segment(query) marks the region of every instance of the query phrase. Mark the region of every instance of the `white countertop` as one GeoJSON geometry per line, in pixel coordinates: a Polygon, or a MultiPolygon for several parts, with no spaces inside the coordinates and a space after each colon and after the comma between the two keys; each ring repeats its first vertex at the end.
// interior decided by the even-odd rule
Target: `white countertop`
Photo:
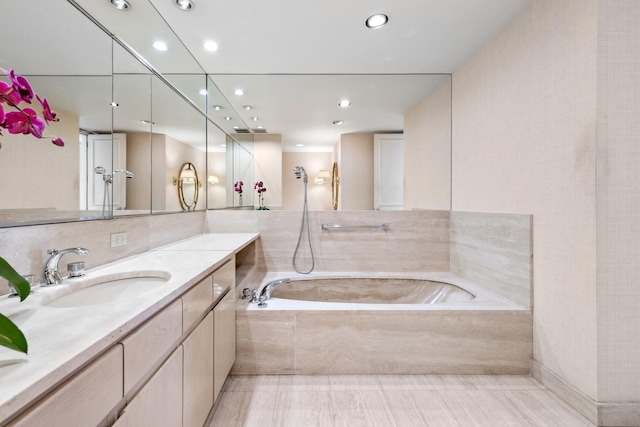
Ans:
{"type": "Polygon", "coordinates": [[[87,363],[173,301],[186,290],[231,258],[233,254],[247,245],[259,236],[254,233],[218,233],[200,235],[98,267],[87,270],[85,276],[78,279],[65,279],[62,285],[43,288],[36,286],[33,293],[21,303],[17,298],[0,297],[0,312],[16,323],[24,333],[29,343],[28,356],[0,346],[0,423],[87,363]],[[127,299],[118,300],[117,304],[108,302],[78,307],[60,308],[44,305],[48,301],[84,283],[103,276],[124,277],[139,271],[170,273],[170,277],[166,282],[151,290],[127,299]]]}

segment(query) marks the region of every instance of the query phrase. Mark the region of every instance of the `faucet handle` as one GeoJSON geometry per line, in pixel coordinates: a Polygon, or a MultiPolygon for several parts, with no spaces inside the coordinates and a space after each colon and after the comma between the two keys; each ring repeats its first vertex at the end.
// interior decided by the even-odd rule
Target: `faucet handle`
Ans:
{"type": "Polygon", "coordinates": [[[47,254],[50,255],[54,255],[58,253],[60,251],[57,249],[49,249],[48,251],[47,249],[47,254]]]}

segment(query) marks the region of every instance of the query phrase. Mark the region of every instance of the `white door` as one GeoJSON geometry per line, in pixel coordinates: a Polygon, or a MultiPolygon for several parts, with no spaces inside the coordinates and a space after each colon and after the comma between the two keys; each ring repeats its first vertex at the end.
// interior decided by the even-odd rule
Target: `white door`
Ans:
{"type": "MultiPolygon", "coordinates": [[[[101,211],[105,202],[113,201],[113,210],[126,209],[126,179],[125,174],[121,173],[112,174],[114,170],[126,170],[126,134],[106,134],[104,135],[89,135],[87,149],[87,209],[101,211]],[[112,177],[113,184],[105,185],[105,179],[108,175],[112,177]],[[104,168],[104,173],[99,175],[95,172],[98,167],[104,168]],[[105,190],[108,192],[105,198],[105,190]]],[[[105,212],[109,212],[109,206],[104,206],[105,212]]]]}
{"type": "Polygon", "coordinates": [[[403,210],[403,186],[404,170],[403,165],[404,161],[403,156],[403,134],[374,134],[374,208],[377,210],[403,210]]]}

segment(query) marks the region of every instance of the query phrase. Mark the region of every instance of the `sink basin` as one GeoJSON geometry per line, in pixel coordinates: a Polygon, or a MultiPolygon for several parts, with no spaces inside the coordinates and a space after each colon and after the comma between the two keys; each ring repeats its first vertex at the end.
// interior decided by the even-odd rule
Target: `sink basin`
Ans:
{"type": "Polygon", "coordinates": [[[134,298],[142,294],[156,289],[166,283],[171,277],[170,273],[159,271],[148,271],[144,272],[136,272],[98,277],[72,284],[66,289],[62,290],[43,304],[49,307],[57,307],[61,308],[78,307],[99,304],[107,304],[117,300],[126,300],[134,298]]]}

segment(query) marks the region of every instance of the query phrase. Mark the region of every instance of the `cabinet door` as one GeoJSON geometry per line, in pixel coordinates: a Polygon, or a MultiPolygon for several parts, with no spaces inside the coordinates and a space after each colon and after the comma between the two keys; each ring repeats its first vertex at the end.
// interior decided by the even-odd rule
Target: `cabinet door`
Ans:
{"type": "Polygon", "coordinates": [[[169,358],[127,406],[113,427],[144,427],[149,426],[182,427],[182,383],[183,351],[182,347],[178,347],[169,358]]]}
{"type": "Polygon", "coordinates": [[[181,297],[183,301],[183,333],[185,333],[199,321],[210,309],[213,302],[213,281],[212,276],[208,276],[190,289],[181,297]]]}
{"type": "Polygon", "coordinates": [[[214,401],[216,400],[231,368],[235,362],[236,352],[236,343],[235,294],[232,288],[214,309],[214,401]]]}
{"type": "Polygon", "coordinates": [[[183,386],[184,391],[183,398],[183,427],[202,427],[213,405],[213,312],[209,312],[207,316],[183,342],[184,351],[183,386]]]}
{"type": "Polygon", "coordinates": [[[95,426],[101,422],[123,397],[123,383],[122,379],[123,363],[123,353],[121,345],[116,345],[58,388],[16,420],[8,424],[13,427],[22,426],[26,427],[35,426],[59,427],[80,426],[95,426]]]}
{"type": "Polygon", "coordinates": [[[178,299],[122,340],[124,347],[124,378],[125,394],[131,390],[146,374],[158,364],[161,356],[168,353],[172,346],[180,337],[182,333],[182,301],[178,299]]]}

